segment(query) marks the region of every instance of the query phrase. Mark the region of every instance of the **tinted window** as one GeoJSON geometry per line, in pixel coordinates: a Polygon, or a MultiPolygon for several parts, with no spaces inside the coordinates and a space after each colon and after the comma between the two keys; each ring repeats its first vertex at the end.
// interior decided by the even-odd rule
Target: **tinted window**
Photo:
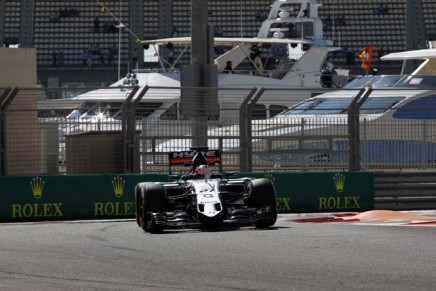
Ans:
{"type": "Polygon", "coordinates": [[[373,114],[382,113],[391,108],[400,101],[404,99],[406,97],[385,97],[381,98],[368,98],[362,106],[360,112],[360,113],[365,114],[373,114]]]}
{"type": "Polygon", "coordinates": [[[346,110],[351,102],[352,98],[328,98],[323,101],[315,106],[311,110],[307,110],[304,114],[335,114],[346,113],[346,110]]]}
{"type": "Polygon", "coordinates": [[[288,109],[286,106],[276,105],[270,105],[269,109],[270,113],[270,117],[272,117],[288,109]]]}
{"type": "Polygon", "coordinates": [[[314,98],[305,101],[297,105],[285,112],[280,115],[286,115],[301,114],[305,114],[306,111],[314,107],[318,104],[324,101],[326,99],[320,98],[314,98]]]}
{"type": "Polygon", "coordinates": [[[402,88],[436,88],[436,76],[428,75],[415,75],[411,76],[407,76],[401,80],[402,81],[395,85],[395,87],[402,88]]]}
{"type": "Polygon", "coordinates": [[[351,89],[362,88],[366,86],[369,80],[371,83],[373,88],[436,88],[436,76],[432,75],[382,75],[378,76],[365,76],[356,78],[349,83],[343,88],[351,89]]]}
{"type": "Polygon", "coordinates": [[[280,115],[289,116],[303,114],[334,114],[343,113],[347,108],[351,102],[351,98],[313,98],[297,105],[280,115]]]}
{"type": "Polygon", "coordinates": [[[382,75],[378,76],[369,76],[359,77],[355,79],[345,86],[343,87],[348,89],[359,88],[365,88],[369,81],[371,82],[373,88],[391,88],[396,86],[399,81],[405,78],[405,76],[403,75],[382,75]]]}
{"type": "MultiPolygon", "coordinates": [[[[289,116],[302,114],[306,115],[307,114],[319,115],[320,114],[347,114],[347,110],[351,102],[352,98],[313,98],[302,103],[279,115],[285,116],[289,116]]],[[[399,102],[405,98],[405,97],[398,96],[396,97],[368,98],[362,106],[360,112],[363,114],[369,114],[382,113],[389,109],[399,102]]]]}
{"type": "Polygon", "coordinates": [[[370,81],[375,77],[371,76],[366,76],[364,77],[358,77],[354,79],[349,83],[345,86],[344,87],[344,88],[349,89],[358,88],[362,88],[366,86],[369,80],[370,81]]]}
{"type": "Polygon", "coordinates": [[[266,119],[267,117],[266,113],[266,109],[265,105],[257,104],[255,105],[254,105],[251,112],[253,119],[266,119]]]}
{"type": "Polygon", "coordinates": [[[393,76],[387,75],[389,76],[377,76],[371,81],[372,83],[373,88],[391,88],[395,86],[400,80],[404,78],[404,76],[400,75],[391,75],[393,76]]]}
{"type": "Polygon", "coordinates": [[[436,96],[426,96],[412,101],[406,104],[396,111],[393,115],[394,118],[407,119],[436,119],[436,96]]]}

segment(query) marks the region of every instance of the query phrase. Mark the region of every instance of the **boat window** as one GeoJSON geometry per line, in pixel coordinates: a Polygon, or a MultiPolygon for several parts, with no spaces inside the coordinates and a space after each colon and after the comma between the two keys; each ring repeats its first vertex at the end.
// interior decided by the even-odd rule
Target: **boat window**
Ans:
{"type": "Polygon", "coordinates": [[[369,83],[367,82],[371,82],[372,88],[389,88],[396,87],[400,80],[404,79],[406,77],[403,75],[380,75],[378,76],[368,76],[360,77],[356,78],[344,87],[346,89],[364,88],[369,83]]]}
{"type": "Polygon", "coordinates": [[[349,83],[342,88],[346,89],[349,89],[362,88],[366,86],[368,82],[369,81],[373,81],[371,80],[375,77],[371,76],[365,76],[363,77],[358,77],[349,82],[349,83]]]}
{"type": "Polygon", "coordinates": [[[405,119],[436,119],[436,95],[427,96],[416,99],[409,102],[397,110],[393,115],[394,118],[405,119]]]}
{"type": "MultiPolygon", "coordinates": [[[[301,103],[281,114],[281,116],[306,115],[312,115],[343,114],[347,114],[347,110],[353,98],[343,98],[335,97],[333,98],[314,98],[301,103]]],[[[362,106],[360,112],[363,114],[371,114],[382,113],[391,108],[406,97],[401,96],[397,96],[394,97],[368,98],[362,106]]]]}
{"type": "Polygon", "coordinates": [[[412,76],[408,76],[404,77],[399,83],[394,86],[397,88],[436,88],[436,76],[428,75],[410,75],[412,76]]]}
{"type": "Polygon", "coordinates": [[[252,110],[251,114],[252,112],[253,119],[265,119],[267,118],[266,109],[265,105],[257,104],[253,106],[252,110]]]}
{"type": "Polygon", "coordinates": [[[338,114],[346,112],[347,108],[351,102],[352,98],[313,98],[297,105],[296,106],[281,114],[281,116],[287,116],[298,115],[305,114],[303,115],[312,114],[316,115],[323,114],[338,114]]]}
{"type": "Polygon", "coordinates": [[[310,110],[306,111],[305,115],[306,114],[318,114],[316,115],[325,114],[338,114],[345,113],[348,107],[351,102],[352,98],[327,98],[329,99],[325,99],[322,103],[317,104],[315,107],[310,110]]]}
{"type": "Polygon", "coordinates": [[[400,80],[404,78],[404,76],[400,75],[386,75],[384,76],[375,76],[371,82],[373,88],[390,88],[395,87],[395,86],[400,80]]]}
{"type": "Polygon", "coordinates": [[[270,117],[273,117],[278,114],[288,109],[288,107],[279,105],[270,105],[269,109],[270,113],[270,117]]]}
{"type": "Polygon", "coordinates": [[[365,101],[360,110],[361,115],[362,114],[375,114],[382,113],[393,107],[396,104],[405,98],[406,97],[397,96],[399,97],[391,97],[373,98],[369,98],[365,101]]]}
{"type": "Polygon", "coordinates": [[[358,77],[353,80],[346,85],[343,89],[351,89],[362,88],[366,86],[369,81],[371,82],[373,88],[436,88],[436,76],[430,75],[381,75],[379,76],[368,76],[358,77]]]}
{"type": "Polygon", "coordinates": [[[314,107],[318,104],[323,102],[326,99],[320,98],[314,98],[305,101],[297,105],[290,109],[291,110],[294,112],[297,112],[294,114],[301,114],[305,111],[314,107]]]}

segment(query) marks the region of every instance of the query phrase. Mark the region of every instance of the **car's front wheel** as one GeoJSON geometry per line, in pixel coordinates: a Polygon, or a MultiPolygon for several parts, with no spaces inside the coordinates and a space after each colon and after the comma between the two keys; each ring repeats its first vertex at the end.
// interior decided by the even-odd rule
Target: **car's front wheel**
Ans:
{"type": "Polygon", "coordinates": [[[155,213],[164,212],[166,208],[166,201],[167,199],[165,190],[162,184],[156,183],[141,183],[136,187],[138,191],[136,203],[137,218],[137,222],[142,229],[147,232],[154,233],[158,233],[163,231],[163,226],[155,223],[151,217],[151,213],[155,213]]]}
{"type": "Polygon", "coordinates": [[[276,196],[275,189],[271,181],[265,178],[252,180],[248,185],[250,199],[252,206],[256,208],[256,210],[262,208],[269,208],[269,213],[268,218],[264,218],[259,220],[254,224],[258,228],[266,228],[274,225],[277,219],[277,215],[276,196]]]}

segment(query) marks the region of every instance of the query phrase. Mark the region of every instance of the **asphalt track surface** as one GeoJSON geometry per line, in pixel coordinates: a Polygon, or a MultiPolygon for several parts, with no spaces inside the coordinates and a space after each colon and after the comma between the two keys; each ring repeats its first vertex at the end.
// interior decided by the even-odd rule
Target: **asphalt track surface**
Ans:
{"type": "Polygon", "coordinates": [[[436,228],[421,226],[356,225],[352,223],[297,223],[294,216],[280,215],[278,223],[270,230],[256,230],[252,228],[231,229],[209,232],[193,230],[168,231],[163,234],[155,235],[144,233],[133,220],[60,222],[28,224],[0,224],[0,290],[315,290],[436,290],[436,228]]]}

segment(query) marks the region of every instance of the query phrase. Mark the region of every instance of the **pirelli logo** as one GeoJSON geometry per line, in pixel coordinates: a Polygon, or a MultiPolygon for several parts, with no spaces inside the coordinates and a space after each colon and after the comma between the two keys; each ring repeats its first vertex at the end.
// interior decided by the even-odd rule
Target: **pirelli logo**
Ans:
{"type": "MultiPolygon", "coordinates": [[[[169,161],[171,165],[173,165],[191,163],[194,156],[195,156],[196,152],[197,151],[178,151],[176,152],[170,152],[169,155],[169,161]]],[[[206,158],[208,162],[211,162],[218,163],[221,161],[221,157],[220,150],[203,150],[205,151],[201,151],[201,152],[206,158]]]]}

